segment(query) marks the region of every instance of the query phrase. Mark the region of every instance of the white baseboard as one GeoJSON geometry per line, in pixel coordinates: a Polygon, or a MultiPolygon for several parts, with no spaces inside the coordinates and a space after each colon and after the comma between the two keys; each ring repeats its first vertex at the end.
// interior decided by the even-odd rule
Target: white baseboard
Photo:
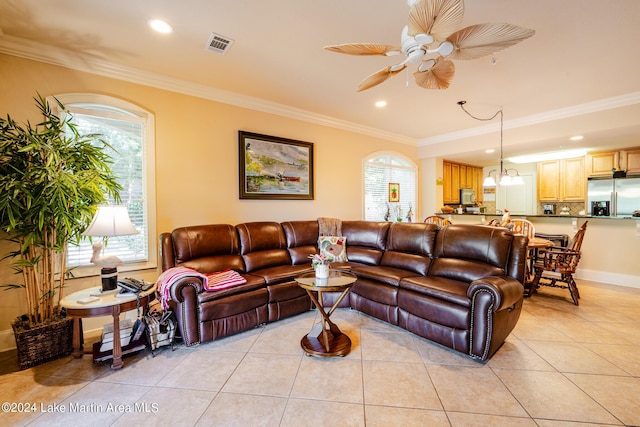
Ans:
{"type": "Polygon", "coordinates": [[[601,271],[589,270],[578,268],[576,275],[576,278],[586,280],[621,286],[636,288],[640,289],[640,277],[638,276],[627,275],[601,271]]]}

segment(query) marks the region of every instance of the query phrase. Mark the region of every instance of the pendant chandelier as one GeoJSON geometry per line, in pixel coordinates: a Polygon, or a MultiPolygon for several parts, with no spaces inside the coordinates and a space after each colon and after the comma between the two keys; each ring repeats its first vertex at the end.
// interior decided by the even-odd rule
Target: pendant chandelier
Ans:
{"type": "Polygon", "coordinates": [[[500,115],[500,170],[492,169],[487,175],[483,183],[483,187],[495,187],[497,182],[501,186],[520,185],[525,183],[515,168],[504,168],[503,151],[503,111],[501,107],[493,116],[486,118],[480,118],[473,115],[466,110],[464,105],[467,101],[459,101],[458,104],[464,112],[475,120],[485,121],[489,121],[500,115]]]}

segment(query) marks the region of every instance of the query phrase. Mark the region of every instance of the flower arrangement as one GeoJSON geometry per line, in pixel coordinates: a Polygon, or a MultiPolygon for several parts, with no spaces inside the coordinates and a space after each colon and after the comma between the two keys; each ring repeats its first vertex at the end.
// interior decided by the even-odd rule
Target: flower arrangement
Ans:
{"type": "Polygon", "coordinates": [[[330,263],[330,261],[328,257],[324,255],[320,254],[312,254],[307,257],[311,259],[312,268],[313,266],[314,270],[317,266],[322,265],[328,266],[330,263]]]}

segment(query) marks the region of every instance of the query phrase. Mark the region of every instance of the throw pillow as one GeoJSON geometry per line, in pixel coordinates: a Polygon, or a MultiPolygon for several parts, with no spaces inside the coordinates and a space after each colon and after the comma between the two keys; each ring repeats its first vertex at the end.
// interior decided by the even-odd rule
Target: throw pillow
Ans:
{"type": "Polygon", "coordinates": [[[346,243],[346,237],[330,236],[320,236],[318,243],[320,254],[326,256],[329,262],[347,262],[346,243]]]}

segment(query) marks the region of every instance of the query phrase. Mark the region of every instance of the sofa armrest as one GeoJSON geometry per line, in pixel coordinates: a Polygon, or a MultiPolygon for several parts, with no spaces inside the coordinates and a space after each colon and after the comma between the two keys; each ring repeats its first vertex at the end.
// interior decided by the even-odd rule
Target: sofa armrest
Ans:
{"type": "Polygon", "coordinates": [[[509,276],[489,276],[471,282],[466,295],[471,299],[470,356],[482,360],[486,360],[497,351],[514,327],[520,315],[524,289],[521,283],[509,276]]]}
{"type": "Polygon", "coordinates": [[[494,301],[493,308],[493,312],[501,311],[506,308],[511,307],[523,297],[524,287],[519,281],[508,276],[489,276],[472,282],[467,291],[467,295],[472,301],[478,292],[489,292],[492,296],[494,301]]]}
{"type": "Polygon", "coordinates": [[[170,294],[171,300],[169,303],[175,313],[179,328],[185,345],[190,346],[200,343],[199,312],[198,294],[204,292],[204,288],[200,278],[193,276],[189,276],[181,279],[172,285],[170,289],[170,294]]]}

